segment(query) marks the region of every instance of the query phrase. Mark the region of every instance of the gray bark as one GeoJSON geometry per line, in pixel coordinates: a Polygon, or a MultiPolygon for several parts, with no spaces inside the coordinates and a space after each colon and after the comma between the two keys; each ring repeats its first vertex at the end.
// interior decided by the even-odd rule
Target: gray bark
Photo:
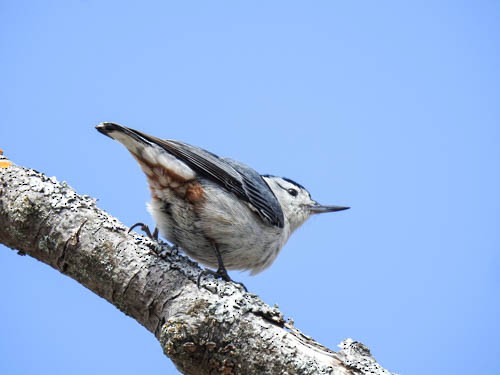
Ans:
{"type": "Polygon", "coordinates": [[[341,351],[335,352],[319,344],[296,329],[277,308],[266,305],[256,295],[242,291],[239,286],[205,277],[199,289],[196,282],[201,269],[196,264],[168,247],[133,233],[127,233],[128,229],[116,219],[98,208],[93,198],[79,195],[67,185],[33,170],[13,165],[7,168],[0,168],[0,243],[33,257],[69,276],[108,301],[136,320],[156,336],[166,354],[184,374],[390,374],[372,358],[368,349],[360,343],[347,339],[340,344],[341,351]]]}

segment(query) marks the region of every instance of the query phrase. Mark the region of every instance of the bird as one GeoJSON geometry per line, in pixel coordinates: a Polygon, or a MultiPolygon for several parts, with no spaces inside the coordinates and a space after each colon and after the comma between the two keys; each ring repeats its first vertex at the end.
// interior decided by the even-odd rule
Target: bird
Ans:
{"type": "Polygon", "coordinates": [[[269,267],[274,261],[292,233],[312,215],[345,210],[351,207],[320,204],[314,200],[304,186],[288,178],[266,174],[262,175],[252,168],[236,160],[219,156],[203,149],[177,140],[166,140],[111,122],[103,122],[95,127],[99,132],[121,143],[129,151],[139,164],[147,179],[152,198],[147,207],[157,226],[155,231],[184,251],[189,257],[217,271],[205,270],[222,280],[231,281],[227,270],[242,270],[254,275],[269,267]]]}

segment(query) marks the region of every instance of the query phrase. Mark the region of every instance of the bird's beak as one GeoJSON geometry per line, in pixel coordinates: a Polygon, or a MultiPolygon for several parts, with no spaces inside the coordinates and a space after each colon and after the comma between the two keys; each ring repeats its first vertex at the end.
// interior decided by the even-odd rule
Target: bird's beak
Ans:
{"type": "Polygon", "coordinates": [[[349,207],[344,206],[326,205],[322,205],[316,202],[315,203],[309,206],[309,209],[312,214],[323,213],[340,211],[345,210],[351,208],[349,207]]]}

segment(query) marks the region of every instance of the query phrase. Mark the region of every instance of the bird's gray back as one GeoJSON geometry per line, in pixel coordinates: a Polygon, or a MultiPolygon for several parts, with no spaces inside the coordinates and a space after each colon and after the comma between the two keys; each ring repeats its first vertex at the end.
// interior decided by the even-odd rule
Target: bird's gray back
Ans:
{"type": "Polygon", "coordinates": [[[132,132],[148,142],[152,142],[180,160],[190,167],[200,176],[211,180],[235,195],[240,199],[248,203],[248,207],[258,214],[265,224],[282,228],[284,227],[284,215],[279,202],[270,188],[262,177],[256,171],[240,162],[226,158],[222,158],[210,152],[199,147],[193,146],[183,142],[172,140],[163,140],[136,130],[128,129],[132,132]]]}
{"type": "Polygon", "coordinates": [[[228,158],[221,158],[223,160],[238,172],[244,182],[243,186],[247,194],[251,199],[250,203],[259,208],[263,209],[264,220],[270,224],[282,228],[284,225],[284,215],[280,203],[269,186],[259,173],[252,168],[241,162],[228,158]]]}

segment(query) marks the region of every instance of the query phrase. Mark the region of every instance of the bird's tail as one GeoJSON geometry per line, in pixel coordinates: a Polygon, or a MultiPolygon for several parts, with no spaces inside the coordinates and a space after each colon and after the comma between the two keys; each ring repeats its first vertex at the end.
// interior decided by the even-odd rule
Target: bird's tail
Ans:
{"type": "Polygon", "coordinates": [[[150,175],[151,169],[158,168],[165,171],[176,174],[181,180],[192,180],[195,176],[194,171],[185,163],[173,155],[165,146],[168,142],[133,129],[122,126],[118,124],[107,122],[103,122],[95,127],[99,132],[123,144],[137,160],[146,174],[150,175]]]}

